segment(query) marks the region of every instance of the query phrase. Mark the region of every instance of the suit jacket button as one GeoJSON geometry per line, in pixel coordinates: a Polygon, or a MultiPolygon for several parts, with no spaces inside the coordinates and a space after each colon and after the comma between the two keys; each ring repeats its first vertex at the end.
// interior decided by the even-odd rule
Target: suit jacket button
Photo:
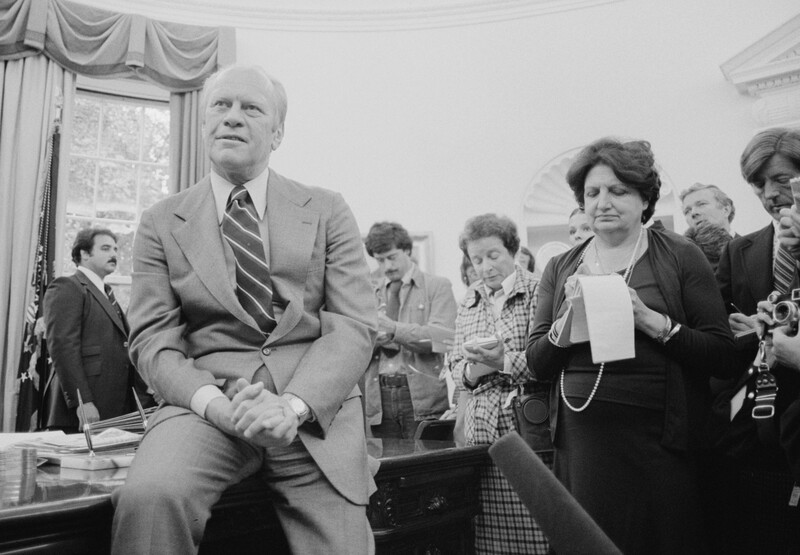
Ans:
{"type": "Polygon", "coordinates": [[[271,352],[271,349],[267,347],[263,347],[261,350],[262,354],[265,356],[269,356],[271,352]]]}
{"type": "Polygon", "coordinates": [[[123,347],[126,348],[128,348],[128,341],[124,341],[123,343],[123,347]]]}

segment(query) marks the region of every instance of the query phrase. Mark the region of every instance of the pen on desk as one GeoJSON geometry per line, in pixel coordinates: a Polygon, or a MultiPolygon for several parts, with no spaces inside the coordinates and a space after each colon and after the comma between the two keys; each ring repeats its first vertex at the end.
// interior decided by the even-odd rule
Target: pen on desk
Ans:
{"type": "Polygon", "coordinates": [[[89,422],[87,421],[81,394],[79,388],[77,391],[77,395],[79,403],[79,409],[82,413],[84,422],[83,429],[89,451],[90,457],[94,457],[95,455],[93,448],[91,437],[91,427],[89,422]]]}
{"type": "Polygon", "coordinates": [[[147,419],[143,408],[141,404],[137,394],[135,388],[132,388],[134,400],[138,411],[142,421],[143,430],[146,430],[147,426],[147,419]]]}

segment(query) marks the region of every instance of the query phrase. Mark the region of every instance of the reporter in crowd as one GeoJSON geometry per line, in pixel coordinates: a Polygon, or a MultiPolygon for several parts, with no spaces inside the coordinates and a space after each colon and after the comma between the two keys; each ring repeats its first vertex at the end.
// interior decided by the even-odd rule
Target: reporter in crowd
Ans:
{"type": "Polygon", "coordinates": [[[653,215],[662,185],[650,145],[644,141],[623,142],[607,137],[584,147],[568,171],[567,179],[596,236],[551,260],[543,273],[534,325],[527,347],[528,365],[535,378],[552,381],[551,420],[555,450],[554,472],[623,553],[704,553],[706,544],[702,521],[696,451],[703,445],[702,431],[707,408],[709,375],[724,375],[732,366],[732,337],[712,271],[698,248],[676,233],[643,227],[653,215]],[[629,286],[635,329],[635,358],[599,365],[593,364],[589,342],[572,344],[560,327],[567,307],[565,285],[574,274],[622,274],[629,286]]]}
{"type": "Polygon", "coordinates": [[[582,243],[593,236],[594,232],[583,209],[579,207],[570,213],[568,221],[568,230],[570,242],[573,245],[582,243]]]}
{"type": "Polygon", "coordinates": [[[792,242],[790,207],[793,199],[789,180],[800,174],[800,131],[774,127],[756,134],[743,150],[740,161],[741,173],[773,221],[760,230],[731,240],[723,251],[717,271],[717,279],[729,314],[729,325],[737,336],[738,372],[734,379],[712,386],[715,390],[712,436],[721,459],[716,472],[709,475],[709,480],[717,491],[716,510],[719,520],[714,534],[717,552],[785,552],[800,545],[800,510],[787,504],[794,486],[784,447],[781,443],[787,416],[800,391],[800,374],[781,364],[770,366],[778,386],[774,401],[774,417],[754,419],[753,410],[756,403],[755,376],[748,371],[758,351],[759,302],[766,300],[772,292],[786,293],[799,286],[796,261],[783,242],[790,246],[792,242]],[[780,226],[781,214],[789,216],[784,229],[780,226]]]}
{"type": "MultiPolygon", "coordinates": [[[[515,264],[514,257],[520,243],[516,226],[509,218],[492,214],[484,214],[468,220],[460,238],[460,247],[472,262],[480,280],[471,284],[459,307],[456,320],[455,343],[447,361],[455,381],[470,392],[465,408],[465,435],[467,445],[491,444],[504,435],[516,429],[509,401],[514,394],[533,380],[526,366],[524,348],[536,307],[537,281],[531,273],[515,264]],[[483,347],[475,343],[476,338],[497,338],[496,345],[483,347]]],[[[481,511],[475,518],[476,553],[517,554],[529,553],[544,554],[548,552],[547,541],[519,498],[494,464],[488,462],[482,469],[479,495],[481,511]]]]}

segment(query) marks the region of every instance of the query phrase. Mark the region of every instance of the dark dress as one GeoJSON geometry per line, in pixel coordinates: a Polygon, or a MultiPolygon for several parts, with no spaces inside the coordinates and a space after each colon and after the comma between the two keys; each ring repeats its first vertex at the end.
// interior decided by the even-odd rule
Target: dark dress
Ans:
{"type": "Polygon", "coordinates": [[[607,364],[594,400],[584,412],[573,412],[561,402],[557,383],[562,367],[565,371],[564,388],[571,405],[584,405],[597,375],[598,365],[592,364],[588,343],[563,349],[553,346],[545,335],[564,308],[563,282],[576,271],[580,253],[587,243],[552,260],[546,269],[540,287],[539,305],[527,351],[529,368],[539,378],[555,382],[552,398],[556,475],[624,553],[701,553],[706,549],[699,495],[695,451],[703,445],[702,431],[708,406],[708,374],[727,375],[733,345],[722,301],[710,268],[700,250],[681,237],[669,232],[649,230],[649,249],[636,263],[629,282],[646,305],[682,324],[680,331],[664,346],[637,330],[635,337],[636,358],[607,364]]]}

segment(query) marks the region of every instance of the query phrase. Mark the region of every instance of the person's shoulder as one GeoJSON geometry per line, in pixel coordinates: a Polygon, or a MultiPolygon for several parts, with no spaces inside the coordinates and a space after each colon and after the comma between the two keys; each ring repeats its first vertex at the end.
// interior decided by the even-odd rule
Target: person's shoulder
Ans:
{"type": "Polygon", "coordinates": [[[417,266],[415,278],[423,280],[435,287],[452,287],[451,281],[446,277],[433,274],[422,270],[417,266]]]}
{"type": "Polygon", "coordinates": [[[774,230],[772,223],[760,229],[747,234],[734,237],[729,244],[729,249],[734,250],[743,246],[748,245],[761,238],[771,237],[774,230]]]}
{"type": "Polygon", "coordinates": [[[342,198],[338,192],[323,187],[308,185],[284,176],[275,171],[270,169],[270,187],[275,186],[283,194],[293,199],[300,199],[302,203],[307,200],[320,200],[342,198]]]}

